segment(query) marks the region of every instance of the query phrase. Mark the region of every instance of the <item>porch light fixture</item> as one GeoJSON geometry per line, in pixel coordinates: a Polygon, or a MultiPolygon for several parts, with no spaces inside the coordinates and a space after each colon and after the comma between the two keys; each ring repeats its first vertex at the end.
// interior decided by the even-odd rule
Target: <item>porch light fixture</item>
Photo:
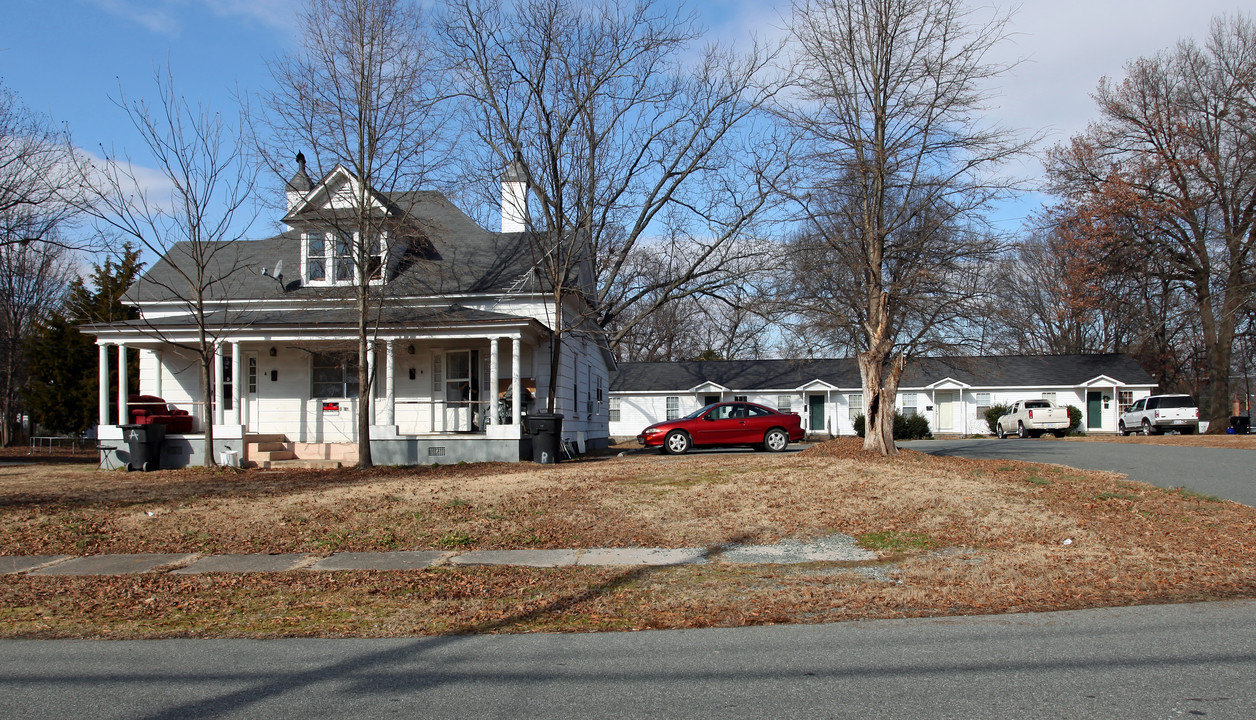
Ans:
{"type": "Polygon", "coordinates": [[[268,353],[270,357],[275,357],[277,354],[277,348],[273,346],[271,348],[270,346],[268,353]]]}

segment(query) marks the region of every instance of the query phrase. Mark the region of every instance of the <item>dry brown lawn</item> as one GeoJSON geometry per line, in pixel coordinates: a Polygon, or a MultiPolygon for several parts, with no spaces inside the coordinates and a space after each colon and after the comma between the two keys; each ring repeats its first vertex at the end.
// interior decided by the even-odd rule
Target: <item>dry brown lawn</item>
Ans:
{"type": "Polygon", "coordinates": [[[873,562],[790,565],[710,565],[663,568],[433,568],[420,571],[68,578],[9,575],[0,580],[0,637],[388,636],[445,633],[674,628],[1027,611],[1256,596],[1256,508],[1128,481],[1118,475],[1023,463],[934,457],[908,451],[895,460],[867,456],[848,438],[789,455],[741,453],[670,458],[654,455],[589,460],[558,465],[502,464],[330,471],[239,471],[194,469],[144,474],[100,471],[73,465],[0,466],[0,555],[154,552],[241,553],[445,549],[719,546],[726,543],[810,539],[837,532],[855,536],[881,557],[873,562]]]}

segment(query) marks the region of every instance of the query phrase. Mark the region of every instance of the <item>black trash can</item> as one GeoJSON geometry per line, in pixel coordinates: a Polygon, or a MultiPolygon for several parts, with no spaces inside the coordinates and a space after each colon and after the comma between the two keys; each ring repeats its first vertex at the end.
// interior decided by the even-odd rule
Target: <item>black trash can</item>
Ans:
{"type": "Polygon", "coordinates": [[[1251,421],[1250,416],[1232,416],[1230,419],[1230,427],[1234,429],[1234,434],[1249,434],[1251,421]]]}
{"type": "Polygon", "coordinates": [[[122,426],[124,440],[127,444],[130,458],[127,464],[127,471],[151,471],[160,469],[161,463],[161,452],[164,441],[166,428],[165,424],[151,424],[145,425],[129,424],[122,426]]]}
{"type": "Polygon", "coordinates": [[[531,414],[527,416],[527,428],[532,437],[533,462],[543,464],[552,464],[558,462],[560,449],[563,414],[531,414]]]}

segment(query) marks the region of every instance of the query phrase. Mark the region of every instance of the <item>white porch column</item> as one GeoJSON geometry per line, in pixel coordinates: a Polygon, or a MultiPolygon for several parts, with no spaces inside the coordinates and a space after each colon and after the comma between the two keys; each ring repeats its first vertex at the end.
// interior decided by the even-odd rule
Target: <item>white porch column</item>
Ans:
{"type": "Polygon", "coordinates": [[[224,402],[223,373],[223,350],[221,342],[215,342],[213,357],[213,370],[212,375],[214,386],[213,390],[214,406],[211,421],[213,425],[222,425],[224,421],[224,402]]]}
{"type": "Polygon", "coordinates": [[[162,377],[163,373],[163,355],[162,350],[158,349],[153,351],[156,366],[154,380],[154,389],[153,394],[158,397],[163,397],[162,377]]]}
{"type": "Polygon", "coordinates": [[[519,337],[512,337],[512,398],[511,421],[513,425],[519,425],[521,417],[522,394],[523,390],[521,386],[521,343],[519,337]]]}
{"type": "Polygon", "coordinates": [[[119,342],[117,346],[118,350],[119,367],[118,384],[118,425],[129,423],[128,404],[128,394],[127,361],[126,344],[119,342]]]}
{"type": "Polygon", "coordinates": [[[231,424],[236,425],[242,424],[242,401],[244,397],[243,387],[247,381],[242,367],[240,342],[234,340],[231,344],[232,397],[232,405],[231,424]]]}
{"type": "Polygon", "coordinates": [[[386,354],[385,371],[385,398],[386,402],[385,413],[385,425],[395,425],[395,372],[394,339],[387,339],[385,345],[386,354]]]}
{"type": "MultiPolygon", "coordinates": [[[[100,427],[107,425],[109,417],[108,355],[108,344],[101,343],[98,347],[99,362],[98,407],[98,423],[100,427]]],[[[99,439],[99,427],[96,435],[99,439]]]]}
{"type": "Polygon", "coordinates": [[[376,425],[375,406],[374,401],[375,391],[378,386],[375,372],[376,368],[376,349],[375,344],[372,340],[367,346],[367,375],[370,382],[370,390],[364,394],[360,392],[360,400],[363,404],[363,410],[367,415],[370,425],[376,425]]]}
{"type": "Polygon", "coordinates": [[[486,424],[497,424],[497,405],[499,381],[499,337],[489,337],[490,347],[490,378],[487,409],[485,413],[487,420],[486,424]]]}

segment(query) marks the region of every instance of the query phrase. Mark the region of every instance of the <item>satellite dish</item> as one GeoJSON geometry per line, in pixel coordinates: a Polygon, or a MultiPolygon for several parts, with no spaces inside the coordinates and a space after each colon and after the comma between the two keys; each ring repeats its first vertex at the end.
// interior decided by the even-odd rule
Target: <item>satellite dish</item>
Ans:
{"type": "Polygon", "coordinates": [[[282,273],[283,265],[283,260],[279,259],[276,264],[273,272],[269,271],[264,267],[262,268],[261,273],[264,276],[274,278],[280,285],[282,289],[283,286],[283,277],[282,273]]]}

